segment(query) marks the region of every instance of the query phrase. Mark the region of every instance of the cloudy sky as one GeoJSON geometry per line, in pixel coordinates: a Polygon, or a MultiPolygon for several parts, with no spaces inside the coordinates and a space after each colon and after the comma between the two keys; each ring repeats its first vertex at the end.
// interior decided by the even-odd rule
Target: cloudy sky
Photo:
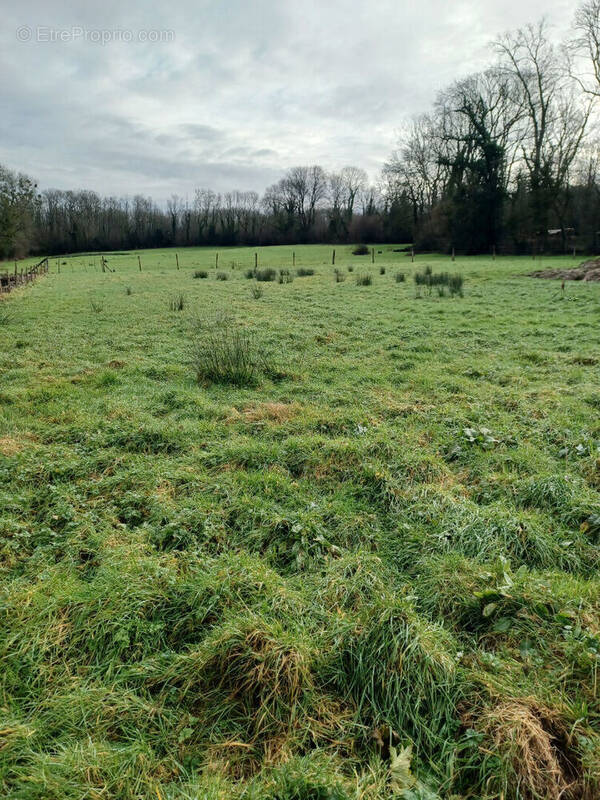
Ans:
{"type": "Polygon", "coordinates": [[[239,188],[262,190],[292,164],[318,163],[329,169],[351,164],[364,167],[374,179],[394,144],[399,126],[414,113],[428,109],[437,91],[452,80],[485,65],[491,57],[488,41],[497,34],[547,15],[557,37],[570,26],[574,0],[371,0],[359,3],[354,0],[185,0],[157,5],[141,0],[104,0],[89,5],[77,0],[58,2],[22,0],[4,8],[0,47],[0,163],[35,176],[42,188],[88,188],[117,195],[150,194],[160,202],[173,193],[191,197],[195,186],[208,186],[220,191],[239,188]]]}

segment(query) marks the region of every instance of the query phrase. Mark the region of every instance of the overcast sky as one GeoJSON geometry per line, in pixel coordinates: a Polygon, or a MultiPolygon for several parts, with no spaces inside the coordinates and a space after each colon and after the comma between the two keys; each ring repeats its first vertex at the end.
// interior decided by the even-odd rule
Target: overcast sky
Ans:
{"type": "Polygon", "coordinates": [[[118,195],[150,194],[159,202],[174,193],[192,198],[194,187],[262,190],[291,165],[317,163],[330,170],[349,164],[365,167],[373,180],[393,147],[399,127],[410,115],[428,109],[438,90],[456,78],[482,67],[492,58],[488,43],[495,35],[547,15],[557,37],[569,27],[574,11],[574,0],[373,0],[359,3],[354,0],[185,0],[157,5],[141,0],[96,0],[92,9],[81,1],[5,3],[0,40],[0,163],[33,175],[42,188],[87,188],[118,195]]]}

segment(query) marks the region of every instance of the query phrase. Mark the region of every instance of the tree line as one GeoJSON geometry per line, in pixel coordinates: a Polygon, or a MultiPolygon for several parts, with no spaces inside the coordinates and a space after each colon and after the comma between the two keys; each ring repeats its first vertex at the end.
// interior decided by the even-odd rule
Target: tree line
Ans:
{"type": "Polygon", "coordinates": [[[493,43],[493,58],[487,69],[457,81],[439,93],[431,111],[415,117],[402,133],[376,184],[371,184],[365,171],[353,165],[331,173],[317,165],[293,167],[261,196],[252,190],[217,193],[207,188],[196,189],[192,200],[173,195],[163,207],[140,195],[130,198],[103,197],[92,191],[46,190],[39,192],[33,179],[0,166],[0,257],[9,258],[32,252],[47,254],[170,246],[382,241],[413,242],[418,249],[455,250],[469,253],[499,251],[509,252],[566,251],[575,246],[582,250],[597,250],[600,236],[600,161],[596,108],[600,93],[600,0],[587,0],[578,8],[570,35],[561,44],[551,42],[545,21],[505,35],[493,43]]]}

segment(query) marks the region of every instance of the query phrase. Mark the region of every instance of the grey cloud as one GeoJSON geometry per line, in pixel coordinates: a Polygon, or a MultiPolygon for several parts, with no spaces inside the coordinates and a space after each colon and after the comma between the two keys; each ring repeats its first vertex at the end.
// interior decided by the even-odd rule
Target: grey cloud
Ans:
{"type": "Polygon", "coordinates": [[[352,0],[305,0],[301,5],[287,0],[203,0],[156,7],[139,0],[85,4],[71,0],[25,0],[4,11],[0,47],[0,134],[0,162],[35,175],[43,187],[88,188],[105,193],[152,193],[159,202],[173,193],[191,196],[196,185],[208,185],[220,191],[242,188],[262,190],[292,164],[316,162],[333,169],[350,163],[367,168],[374,179],[394,144],[395,131],[410,115],[428,108],[438,90],[450,80],[482,67],[491,57],[489,41],[508,26],[516,27],[547,14],[561,35],[574,12],[571,0],[459,0],[451,4],[436,0],[422,0],[419,4],[382,0],[360,5],[352,0]],[[17,42],[16,29],[44,25],[60,29],[81,26],[91,29],[173,30],[176,38],[172,43],[112,42],[103,46],[79,40],[61,43],[17,42]]]}

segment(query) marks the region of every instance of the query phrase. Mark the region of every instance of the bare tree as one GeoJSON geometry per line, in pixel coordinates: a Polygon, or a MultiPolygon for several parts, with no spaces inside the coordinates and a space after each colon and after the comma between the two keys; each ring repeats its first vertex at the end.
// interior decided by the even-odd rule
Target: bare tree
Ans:
{"type": "Polygon", "coordinates": [[[572,64],[571,73],[585,92],[595,97],[600,97],[600,0],[588,0],[577,8],[574,22],[575,36],[571,43],[571,51],[577,61],[583,68],[579,70],[572,64]]]}

